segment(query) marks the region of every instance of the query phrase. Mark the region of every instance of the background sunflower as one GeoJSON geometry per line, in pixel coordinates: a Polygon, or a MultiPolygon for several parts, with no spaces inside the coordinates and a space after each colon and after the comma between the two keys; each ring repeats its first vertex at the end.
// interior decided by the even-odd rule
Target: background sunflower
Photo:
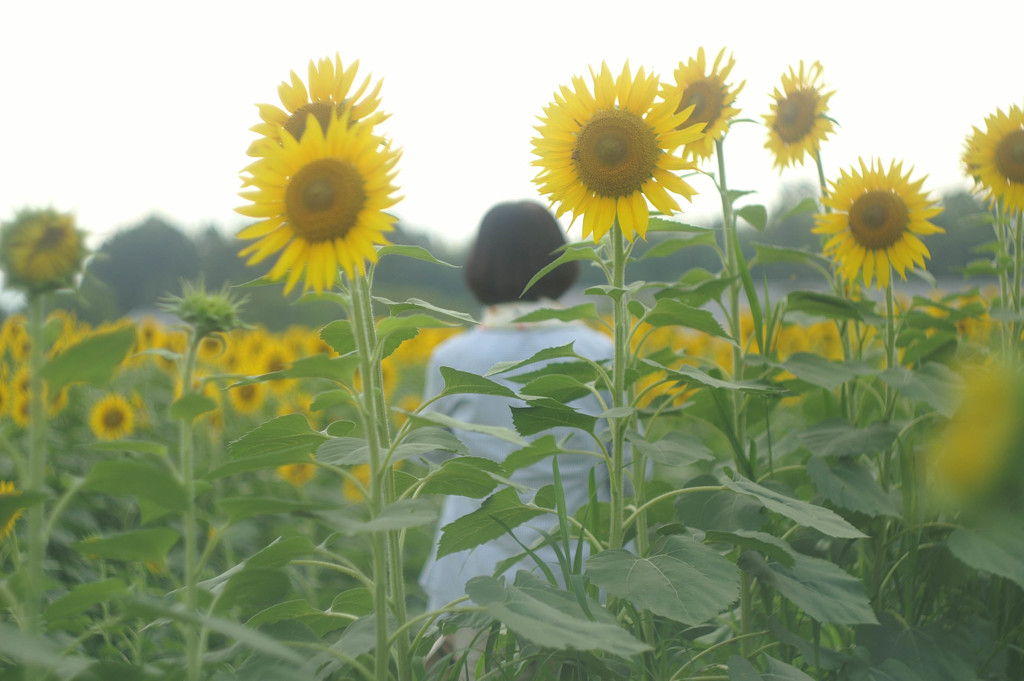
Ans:
{"type": "Polygon", "coordinates": [[[646,76],[642,67],[633,78],[627,62],[617,80],[604,62],[599,73],[590,72],[595,88],[592,96],[582,77],[573,77],[573,87],[562,86],[553,103],[546,106],[538,130],[540,137],[532,139],[535,154],[540,158],[532,162],[543,170],[533,179],[556,207],[556,218],[571,210],[574,220],[583,214],[583,236],[600,240],[617,219],[626,237],[632,241],[634,234],[645,235],[649,219],[648,199],[661,213],[670,214],[681,210],[669,191],[689,199],[697,192],[673,172],[694,169],[695,165],[670,152],[701,137],[703,124],[685,126],[690,109],[677,112],[679,95],[656,102],[658,79],[655,75],[646,76]]]}
{"type": "Polygon", "coordinates": [[[972,134],[968,137],[963,155],[963,161],[969,175],[987,191],[989,200],[1001,200],[1008,211],[1024,211],[1024,108],[1014,105],[1005,113],[999,110],[985,119],[985,131],[975,127],[972,134]]]}
{"type": "Polygon", "coordinates": [[[703,47],[700,47],[696,56],[685,63],[681,62],[674,73],[675,86],[666,88],[665,97],[682,96],[676,110],[682,111],[689,107],[694,107],[685,124],[704,123],[704,137],[685,144],[684,155],[700,159],[709,158],[712,154],[715,142],[723,137],[731,121],[741,110],[732,106],[746,82],[741,82],[734,88],[726,82],[735,63],[732,54],[724,65],[725,47],[719,52],[709,72],[707,66],[703,47]]]}
{"type": "Polygon", "coordinates": [[[89,419],[90,428],[97,439],[104,440],[117,440],[131,435],[134,431],[135,425],[134,413],[130,403],[124,397],[113,393],[105,396],[95,404],[90,412],[89,419]]]}
{"type": "Polygon", "coordinates": [[[816,215],[816,225],[811,231],[829,236],[823,251],[835,260],[841,273],[850,281],[860,272],[869,287],[875,278],[880,288],[890,285],[890,267],[905,279],[905,270],[913,270],[915,265],[923,269],[930,252],[918,236],[939,233],[945,231],[927,221],[943,210],[933,204],[921,190],[924,180],[910,181],[910,172],[903,174],[901,163],[891,162],[887,171],[880,161],[873,161],[869,167],[861,158],[859,170],[842,171],[840,179],[832,183],[832,189],[821,201],[834,212],[816,215]]]}
{"type": "Polygon", "coordinates": [[[768,138],[765,145],[774,155],[774,166],[781,170],[791,165],[802,163],[805,155],[818,156],[820,145],[833,130],[833,122],[826,115],[829,100],[834,92],[823,92],[823,66],[815,60],[807,69],[801,59],[798,72],[791,67],[782,77],[782,92],[777,88],[773,91],[769,114],[763,115],[768,131],[768,138]]]}

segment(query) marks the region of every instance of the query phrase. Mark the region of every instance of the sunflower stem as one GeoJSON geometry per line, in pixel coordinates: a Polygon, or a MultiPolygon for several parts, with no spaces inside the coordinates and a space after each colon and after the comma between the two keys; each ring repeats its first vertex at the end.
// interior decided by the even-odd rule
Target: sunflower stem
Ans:
{"type": "MultiPolygon", "coordinates": [[[[613,311],[614,347],[612,399],[613,409],[618,410],[626,405],[625,377],[628,364],[629,320],[628,302],[625,290],[625,250],[623,233],[616,217],[610,231],[612,250],[612,279],[611,284],[615,297],[613,311]]],[[[624,478],[624,448],[626,417],[614,416],[609,419],[612,437],[612,469],[610,473],[610,512],[609,549],[621,548],[623,544],[624,478]]]]}
{"type": "MultiPolygon", "coordinates": [[[[387,437],[386,425],[379,424],[383,402],[378,394],[382,390],[380,362],[376,360],[377,343],[369,287],[363,276],[352,277],[352,309],[351,320],[360,362],[362,381],[362,415],[369,454],[370,475],[369,498],[371,517],[377,518],[394,496],[393,470],[382,459],[382,437],[387,437]]],[[[373,532],[371,542],[372,548],[376,645],[375,674],[376,681],[385,681],[390,677],[389,668],[390,653],[388,617],[390,605],[399,627],[405,622],[404,587],[400,548],[397,532],[373,532]]],[[[396,638],[396,658],[400,680],[405,681],[411,678],[408,636],[404,635],[396,638]]]]}
{"type": "Polygon", "coordinates": [[[1014,362],[1018,359],[1018,349],[1021,339],[1022,323],[1020,319],[1021,311],[1021,300],[1022,268],[1024,268],[1024,228],[1022,211],[1017,211],[1015,215],[1015,226],[1011,228],[1014,239],[1014,285],[1012,291],[1012,301],[1014,313],[1014,320],[1012,324],[1011,345],[1014,349],[1013,354],[1014,362]]]}
{"type": "MultiPolygon", "coordinates": [[[[47,465],[46,431],[47,419],[44,397],[44,385],[41,373],[44,361],[44,323],[46,303],[44,294],[31,293],[28,302],[28,330],[30,342],[30,385],[29,424],[30,442],[28,476],[25,490],[31,493],[43,493],[45,489],[45,477],[47,465]]],[[[27,511],[29,541],[27,562],[24,566],[26,579],[26,590],[23,629],[31,635],[39,635],[42,631],[44,565],[46,542],[44,505],[36,502],[27,511]]],[[[46,676],[42,668],[29,667],[26,679],[41,679],[46,676]]]]}
{"type": "MultiPolygon", "coordinates": [[[[198,614],[198,545],[196,519],[193,431],[191,419],[182,418],[179,427],[179,437],[181,476],[186,498],[186,505],[183,515],[184,545],[185,552],[184,567],[184,590],[186,611],[191,614],[198,614]]],[[[202,674],[202,664],[205,630],[194,623],[189,623],[185,625],[186,641],[187,677],[189,681],[200,681],[202,674]]],[[[186,395],[191,389],[201,338],[197,330],[193,328],[182,371],[182,396],[186,395]]]]}

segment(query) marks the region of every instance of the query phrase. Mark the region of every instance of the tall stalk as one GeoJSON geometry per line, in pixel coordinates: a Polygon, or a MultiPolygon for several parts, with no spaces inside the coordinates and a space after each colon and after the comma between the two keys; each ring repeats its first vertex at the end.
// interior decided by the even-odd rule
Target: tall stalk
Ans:
{"type": "MultiPolygon", "coordinates": [[[[29,424],[30,444],[28,474],[26,489],[29,493],[44,494],[47,463],[46,433],[47,417],[44,396],[44,383],[41,375],[44,359],[43,339],[46,302],[44,294],[30,293],[28,301],[28,330],[30,341],[30,401],[29,424]]],[[[28,510],[28,559],[23,568],[27,577],[23,626],[23,631],[37,636],[42,630],[45,549],[46,545],[44,503],[35,503],[28,510]]],[[[42,679],[45,675],[41,668],[29,667],[27,679],[42,679]]]]}
{"type": "MultiPolygon", "coordinates": [[[[185,556],[184,561],[184,588],[186,612],[193,615],[198,609],[198,545],[196,521],[194,451],[192,418],[182,418],[179,427],[180,474],[186,497],[186,504],[183,514],[185,556]]],[[[204,635],[199,625],[191,622],[185,625],[186,641],[187,681],[200,681],[202,673],[203,641],[204,635]]],[[[190,340],[182,371],[182,395],[191,391],[199,345],[202,339],[194,327],[190,333],[190,340]]]]}
{"type": "Polygon", "coordinates": [[[610,237],[612,249],[612,268],[611,285],[614,297],[613,316],[613,332],[614,354],[612,372],[612,405],[615,415],[609,419],[612,438],[612,469],[610,473],[610,514],[609,549],[622,548],[624,532],[624,448],[627,417],[619,415],[626,404],[626,372],[628,365],[630,319],[625,288],[625,265],[626,255],[623,233],[616,217],[610,231],[610,237]]]}

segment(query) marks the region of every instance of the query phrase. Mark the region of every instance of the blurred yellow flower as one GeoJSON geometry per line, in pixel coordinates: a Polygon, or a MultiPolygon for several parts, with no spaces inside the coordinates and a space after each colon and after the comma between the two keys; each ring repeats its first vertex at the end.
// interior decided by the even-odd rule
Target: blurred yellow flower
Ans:
{"type": "Polygon", "coordinates": [[[86,254],[83,234],[76,228],[72,215],[59,213],[51,209],[20,211],[14,220],[0,227],[0,265],[6,275],[5,285],[32,293],[50,291],[69,286],[73,283],[73,279],[79,272],[86,254]]]}
{"type": "Polygon", "coordinates": [[[542,170],[534,179],[542,194],[549,195],[552,205],[557,204],[556,218],[568,211],[573,213],[573,221],[583,215],[583,236],[599,241],[617,220],[626,238],[632,241],[635,234],[645,237],[649,219],[648,199],[661,213],[672,214],[681,209],[669,191],[689,199],[697,192],[675,173],[696,168],[693,163],[671,153],[682,146],[702,139],[703,122],[686,126],[691,109],[676,112],[681,92],[657,102],[658,80],[656,75],[647,76],[641,67],[634,77],[627,62],[616,79],[605,63],[597,73],[590,69],[595,91],[592,95],[583,77],[573,76],[572,87],[562,86],[551,104],[547,105],[537,127],[540,137],[533,138],[533,153],[540,158],[532,162],[542,170]]]}
{"type": "Polygon", "coordinates": [[[300,488],[310,482],[317,472],[317,466],[313,463],[296,463],[294,464],[288,464],[277,467],[276,472],[278,476],[296,488],[300,488]]]}
{"type": "Polygon", "coordinates": [[[782,75],[782,90],[774,89],[769,114],[763,115],[768,131],[768,138],[765,147],[774,154],[774,166],[781,171],[791,165],[803,162],[805,155],[809,154],[814,158],[818,157],[820,145],[833,130],[833,123],[826,115],[829,100],[833,93],[824,91],[823,66],[815,60],[808,68],[801,59],[798,72],[790,67],[788,73],[782,75]]]}
{"type": "Polygon", "coordinates": [[[841,273],[851,282],[860,272],[867,287],[875,278],[879,289],[890,285],[890,268],[904,278],[906,270],[925,266],[925,258],[930,257],[929,250],[917,236],[936,234],[945,231],[928,221],[943,210],[930,201],[921,188],[925,179],[910,181],[910,170],[904,175],[901,163],[891,162],[887,171],[880,160],[867,165],[861,158],[859,170],[842,171],[840,179],[831,183],[832,188],[821,201],[833,212],[816,215],[816,225],[811,231],[829,236],[823,252],[836,261],[841,273]]]}
{"type": "Polygon", "coordinates": [[[125,397],[112,393],[107,395],[95,403],[90,412],[89,419],[90,428],[97,439],[104,440],[114,440],[126,437],[134,433],[135,425],[134,413],[131,405],[125,397]]]}
{"type": "MultiPolygon", "coordinates": [[[[14,525],[17,520],[22,514],[23,508],[15,508],[7,518],[0,517],[3,522],[0,525],[0,540],[6,538],[13,530],[14,525]]],[[[19,496],[21,493],[12,482],[0,480],[0,498],[7,497],[19,496]]]]}
{"type": "Polygon", "coordinates": [[[342,494],[344,499],[356,503],[363,501],[366,496],[366,489],[369,485],[370,481],[370,469],[369,465],[364,464],[355,466],[349,470],[351,477],[346,476],[342,485],[342,494]]]}

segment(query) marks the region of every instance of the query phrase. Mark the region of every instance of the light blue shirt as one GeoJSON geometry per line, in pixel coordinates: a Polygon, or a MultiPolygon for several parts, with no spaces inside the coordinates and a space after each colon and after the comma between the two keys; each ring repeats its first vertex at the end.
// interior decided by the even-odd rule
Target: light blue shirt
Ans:
{"type": "MultiPolygon", "coordinates": [[[[609,337],[580,323],[545,322],[530,324],[512,324],[510,320],[538,307],[555,306],[550,300],[542,304],[516,303],[489,307],[480,326],[449,339],[435,349],[428,363],[425,390],[426,399],[437,395],[444,386],[439,367],[449,367],[483,376],[498,362],[526,360],[540,350],[572,343],[576,354],[595,360],[611,359],[614,345],[609,337]]],[[[498,562],[522,552],[522,548],[507,534],[473,549],[447,555],[438,560],[432,552],[420,577],[420,583],[428,597],[428,610],[435,610],[464,595],[465,582],[478,575],[492,575],[498,562]]],[[[514,429],[510,407],[526,405],[520,400],[495,396],[471,395],[451,395],[435,402],[430,409],[464,422],[514,429]]],[[[607,498],[608,472],[601,458],[579,454],[559,456],[559,468],[568,509],[571,514],[587,501],[589,471],[594,468],[602,500],[607,498]]],[[[453,433],[466,445],[472,456],[483,457],[502,463],[518,446],[488,435],[458,430],[453,433]]],[[[549,458],[511,473],[511,480],[533,491],[554,482],[549,458]]],[[[484,500],[449,495],[444,502],[434,546],[441,537],[440,528],[478,509],[484,500]]],[[[524,545],[532,546],[543,537],[534,527],[550,531],[558,524],[554,516],[544,515],[512,530],[524,545]]],[[[594,451],[598,448],[590,436],[578,430],[562,428],[545,431],[534,437],[552,434],[558,439],[570,434],[567,448],[594,451]]],[[[602,406],[595,396],[587,396],[570,404],[579,411],[593,415],[601,414],[602,406]]],[[[528,557],[504,573],[510,576],[520,569],[537,568],[528,557]]],[[[489,377],[517,391],[521,386],[508,380],[503,374],[489,377]]],[[[548,562],[555,562],[554,551],[538,552],[548,562]]],[[[537,363],[522,370],[533,371],[544,365],[537,363]]],[[[533,499],[530,493],[520,497],[527,501],[533,499]]],[[[606,427],[598,423],[598,435],[606,427]]]]}

